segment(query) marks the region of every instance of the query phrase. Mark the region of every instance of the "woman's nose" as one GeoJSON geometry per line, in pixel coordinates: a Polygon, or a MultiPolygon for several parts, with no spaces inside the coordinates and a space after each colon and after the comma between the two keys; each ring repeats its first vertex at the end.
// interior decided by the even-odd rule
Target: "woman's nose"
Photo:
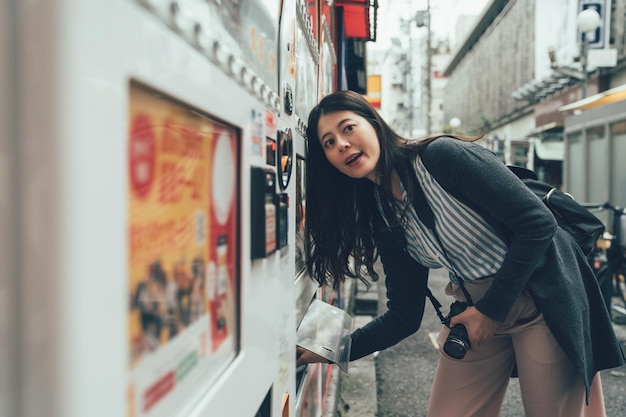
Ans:
{"type": "Polygon", "coordinates": [[[350,146],[350,143],[346,140],[342,138],[338,138],[337,141],[338,146],[340,151],[342,151],[350,146]]]}

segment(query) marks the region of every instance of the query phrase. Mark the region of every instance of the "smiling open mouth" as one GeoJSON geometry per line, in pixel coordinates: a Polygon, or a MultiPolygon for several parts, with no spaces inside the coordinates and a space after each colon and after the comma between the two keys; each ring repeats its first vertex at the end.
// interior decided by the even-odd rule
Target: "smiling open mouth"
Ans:
{"type": "Polygon", "coordinates": [[[346,165],[349,165],[355,161],[361,156],[364,154],[361,152],[360,152],[356,154],[350,157],[350,158],[345,161],[346,165]]]}

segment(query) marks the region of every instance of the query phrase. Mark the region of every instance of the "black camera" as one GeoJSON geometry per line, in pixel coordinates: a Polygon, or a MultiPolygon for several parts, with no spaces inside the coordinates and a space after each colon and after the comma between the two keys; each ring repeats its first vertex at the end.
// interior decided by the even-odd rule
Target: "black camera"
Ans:
{"type": "MultiPolygon", "coordinates": [[[[450,332],[444,344],[443,348],[446,354],[455,359],[463,359],[470,346],[470,344],[465,326],[461,324],[458,324],[451,328],[450,327],[450,332]]],[[[451,318],[463,312],[469,306],[466,302],[456,301],[450,306],[450,311],[446,319],[447,323],[449,324],[451,318]]]]}

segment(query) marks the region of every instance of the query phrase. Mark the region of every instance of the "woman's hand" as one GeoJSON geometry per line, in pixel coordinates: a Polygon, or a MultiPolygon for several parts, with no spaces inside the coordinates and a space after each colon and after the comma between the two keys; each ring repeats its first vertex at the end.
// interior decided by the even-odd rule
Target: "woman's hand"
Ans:
{"type": "Polygon", "coordinates": [[[329,361],[325,358],[317,354],[298,346],[296,348],[296,367],[310,363],[328,363],[329,361]]]}
{"type": "Polygon", "coordinates": [[[470,349],[473,351],[477,350],[479,346],[487,341],[495,332],[498,323],[494,320],[483,314],[472,305],[460,314],[451,318],[450,323],[450,327],[453,327],[457,324],[463,324],[467,331],[470,344],[470,349]]]}

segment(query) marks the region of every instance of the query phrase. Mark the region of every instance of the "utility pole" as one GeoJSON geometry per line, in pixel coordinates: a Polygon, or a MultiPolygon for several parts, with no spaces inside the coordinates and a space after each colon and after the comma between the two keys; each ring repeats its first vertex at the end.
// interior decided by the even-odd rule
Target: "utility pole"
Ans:
{"type": "Polygon", "coordinates": [[[431,123],[432,117],[431,113],[432,93],[431,83],[432,83],[431,76],[432,78],[432,59],[431,36],[431,13],[430,0],[427,0],[427,43],[426,47],[427,51],[426,85],[427,92],[426,115],[427,120],[426,129],[426,134],[429,135],[431,134],[431,123]]]}
{"type": "Polygon", "coordinates": [[[581,91],[581,98],[586,98],[589,78],[588,69],[589,37],[602,25],[602,19],[596,8],[589,7],[580,12],[577,16],[577,26],[582,35],[581,44],[581,50],[580,57],[583,77],[581,91]]]}
{"type": "Polygon", "coordinates": [[[581,49],[580,58],[581,68],[583,77],[581,89],[581,98],[587,98],[587,92],[589,76],[588,71],[588,54],[589,46],[588,33],[583,32],[582,35],[581,49]]]}
{"type": "Polygon", "coordinates": [[[411,32],[411,23],[409,20],[406,25],[407,31],[407,35],[409,39],[409,48],[407,56],[407,64],[408,68],[407,73],[408,77],[407,90],[409,97],[409,116],[408,137],[412,137],[415,124],[415,92],[413,68],[414,60],[413,53],[414,55],[414,47],[413,38],[411,32]]]}
{"type": "MultiPolygon", "coordinates": [[[[426,27],[427,30],[425,50],[426,54],[426,66],[422,68],[423,74],[421,79],[426,90],[425,114],[426,118],[426,134],[430,136],[432,128],[431,123],[432,117],[431,113],[432,99],[432,54],[431,39],[432,35],[431,28],[431,11],[430,0],[427,0],[427,11],[418,11],[414,18],[417,27],[426,27]]],[[[419,95],[423,99],[424,97],[423,92],[419,95]]]]}

